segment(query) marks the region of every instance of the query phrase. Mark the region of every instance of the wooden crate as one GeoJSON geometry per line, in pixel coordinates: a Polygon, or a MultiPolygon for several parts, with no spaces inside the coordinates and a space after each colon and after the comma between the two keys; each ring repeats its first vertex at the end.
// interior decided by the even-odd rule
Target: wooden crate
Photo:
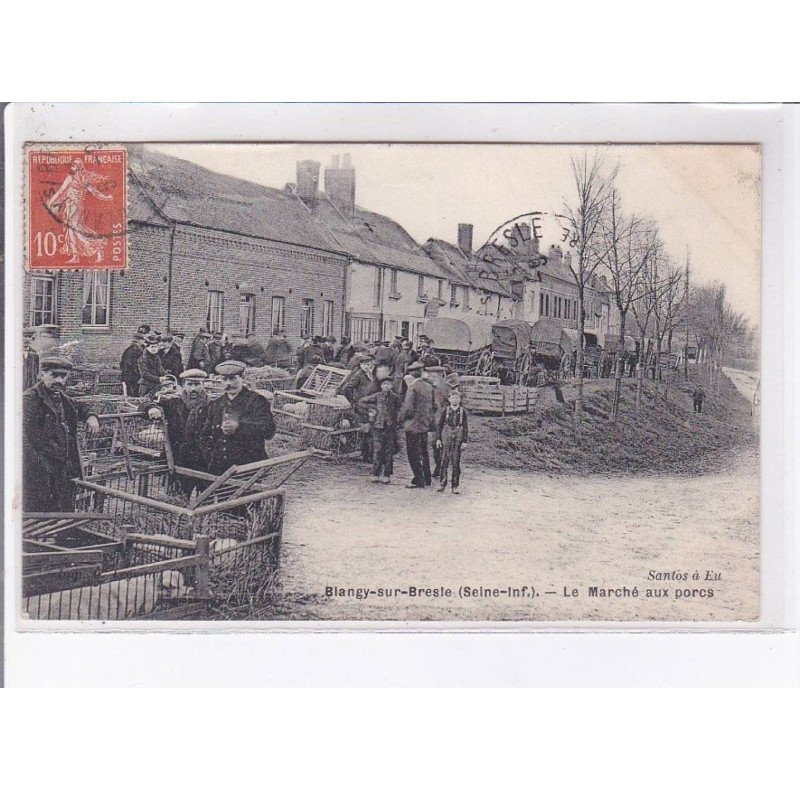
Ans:
{"type": "Polygon", "coordinates": [[[272,403],[272,410],[278,432],[287,434],[301,436],[304,424],[320,425],[335,430],[344,416],[350,411],[349,406],[333,399],[339,387],[349,374],[349,370],[323,365],[317,365],[301,388],[296,390],[280,390],[275,392],[272,403]],[[299,403],[305,404],[299,411],[292,407],[299,403]]]}
{"type": "Polygon", "coordinates": [[[526,413],[531,411],[535,408],[538,392],[537,388],[517,386],[502,386],[498,378],[478,376],[461,376],[460,385],[464,395],[465,408],[475,413],[492,413],[507,414],[526,413]]]}

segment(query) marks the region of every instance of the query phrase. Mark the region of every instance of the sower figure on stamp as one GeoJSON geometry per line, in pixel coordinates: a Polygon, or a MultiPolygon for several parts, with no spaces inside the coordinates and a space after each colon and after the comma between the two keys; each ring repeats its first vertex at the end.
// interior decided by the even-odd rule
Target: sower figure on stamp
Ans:
{"type": "Polygon", "coordinates": [[[435,446],[441,453],[440,482],[437,491],[444,491],[448,481],[448,469],[452,468],[451,489],[454,494],[459,493],[459,489],[461,470],[461,452],[464,448],[468,439],[468,429],[467,412],[462,406],[462,397],[460,391],[452,390],[448,397],[448,405],[443,408],[439,414],[437,426],[438,438],[435,446]]]}
{"type": "Polygon", "coordinates": [[[359,406],[370,411],[373,459],[372,466],[372,481],[388,484],[393,473],[393,458],[396,445],[399,411],[403,400],[394,390],[394,380],[389,374],[380,379],[380,390],[361,399],[359,406]]]}
{"type": "Polygon", "coordinates": [[[36,333],[35,329],[27,326],[23,331],[23,391],[32,387],[38,381],[40,366],[40,361],[38,353],[32,348],[32,342],[36,333]]]}
{"type": "Polygon", "coordinates": [[[414,361],[408,368],[410,380],[401,411],[401,418],[404,424],[408,460],[413,473],[413,478],[406,488],[424,488],[431,485],[431,475],[428,444],[428,434],[434,419],[434,391],[432,385],[422,378],[423,363],[414,361]]]}
{"type": "Polygon", "coordinates": [[[77,438],[77,424],[85,420],[89,433],[97,433],[101,425],[96,415],[88,414],[63,393],[68,378],[73,366],[72,362],[58,356],[49,356],[41,360],[41,380],[23,393],[23,498],[25,511],[71,512],[75,510],[76,487],[72,480],[81,475],[77,438]]]}
{"type": "Polygon", "coordinates": [[[246,364],[238,361],[227,361],[218,365],[217,372],[223,379],[224,394],[209,404],[207,417],[202,430],[202,435],[207,440],[209,449],[209,472],[222,475],[230,466],[266,460],[265,442],[273,437],[276,431],[268,399],[244,386],[243,374],[246,364]]]}
{"type": "MultiPolygon", "coordinates": [[[[152,419],[165,418],[168,437],[175,465],[205,472],[208,468],[208,441],[202,434],[208,412],[210,402],[204,386],[208,374],[200,370],[187,370],[178,375],[183,382],[177,394],[165,395],[158,394],[155,402],[147,407],[148,416],[152,419]]],[[[180,490],[189,497],[196,486],[200,490],[206,485],[192,478],[181,476],[179,480],[180,490]]]]}

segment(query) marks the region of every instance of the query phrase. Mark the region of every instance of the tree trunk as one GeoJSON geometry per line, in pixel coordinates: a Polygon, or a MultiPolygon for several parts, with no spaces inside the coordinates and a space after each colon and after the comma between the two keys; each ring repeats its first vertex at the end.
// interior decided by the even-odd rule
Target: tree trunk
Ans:
{"type": "Polygon", "coordinates": [[[640,337],[640,348],[638,364],[638,373],[636,393],[635,411],[640,412],[643,393],[644,375],[646,368],[645,338],[643,334],[640,337]]]}
{"type": "Polygon", "coordinates": [[[660,386],[660,365],[661,343],[661,335],[657,335],[656,340],[656,347],[654,371],[654,388],[655,394],[657,397],[660,386]]]}
{"type": "Polygon", "coordinates": [[[583,381],[584,341],[584,328],[585,324],[584,315],[584,298],[582,289],[579,285],[579,291],[578,336],[576,358],[576,388],[577,392],[574,411],[574,426],[576,441],[580,443],[582,432],[583,400],[583,392],[584,386],[583,381]]]}
{"type": "Polygon", "coordinates": [[[616,363],[614,389],[612,404],[611,421],[616,422],[619,416],[619,408],[621,400],[621,387],[624,368],[625,348],[625,329],[626,315],[620,311],[620,330],[618,342],[618,347],[616,363]]]}

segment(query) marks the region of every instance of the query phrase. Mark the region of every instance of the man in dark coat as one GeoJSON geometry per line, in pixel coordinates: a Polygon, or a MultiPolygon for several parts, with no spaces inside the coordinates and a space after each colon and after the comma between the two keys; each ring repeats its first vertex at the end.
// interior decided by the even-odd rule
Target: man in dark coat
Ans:
{"type": "Polygon", "coordinates": [[[153,396],[161,384],[161,378],[166,374],[159,355],[160,351],[159,337],[151,333],[146,335],[144,342],[145,348],[137,363],[139,378],[138,384],[140,397],[153,396]]]}
{"type": "Polygon", "coordinates": [[[211,359],[208,346],[211,336],[209,332],[201,328],[199,332],[193,341],[187,368],[192,369],[199,369],[210,373],[210,363],[211,359]]]}
{"type": "Polygon", "coordinates": [[[354,354],[354,348],[349,338],[344,335],[341,340],[341,345],[336,352],[335,360],[340,363],[347,364],[354,354]]]}
{"type": "Polygon", "coordinates": [[[224,394],[209,404],[207,416],[202,428],[202,436],[207,440],[209,451],[209,472],[222,475],[230,466],[266,460],[265,442],[275,435],[275,426],[268,399],[244,387],[243,375],[246,364],[236,361],[227,361],[218,365],[217,372],[223,379],[224,394]]]}
{"type": "Polygon", "coordinates": [[[40,361],[38,353],[33,349],[32,344],[36,332],[34,328],[26,327],[23,331],[23,390],[26,390],[35,385],[39,378],[40,361]]]}
{"type": "Polygon", "coordinates": [[[144,344],[143,335],[138,333],[134,335],[132,342],[123,352],[120,363],[121,375],[121,379],[125,384],[128,396],[137,397],[139,392],[139,377],[138,362],[144,350],[144,344]]]}
{"type": "MultiPolygon", "coordinates": [[[[202,434],[208,412],[210,402],[204,387],[207,373],[200,370],[186,370],[179,375],[182,385],[176,394],[159,394],[154,403],[147,407],[148,416],[154,419],[165,418],[167,434],[175,465],[204,472],[208,471],[208,441],[202,434]]],[[[206,484],[181,475],[179,482],[181,490],[188,496],[196,486],[201,490],[206,484]]]]}
{"type": "Polygon", "coordinates": [[[160,355],[161,362],[163,367],[166,372],[176,377],[180,376],[183,371],[183,363],[180,348],[175,344],[173,336],[168,333],[163,333],[159,338],[161,350],[160,355]]]}
{"type": "Polygon", "coordinates": [[[432,429],[434,418],[434,387],[422,378],[423,363],[415,362],[408,367],[408,373],[411,377],[400,414],[404,424],[408,459],[413,473],[413,478],[406,488],[424,488],[431,485],[431,475],[428,444],[428,432],[432,429]]]}
{"type": "Polygon", "coordinates": [[[75,510],[76,487],[72,480],[81,475],[77,438],[78,421],[85,421],[90,433],[96,433],[101,426],[95,414],[88,414],[63,393],[68,378],[73,366],[71,362],[58,356],[49,356],[41,360],[42,380],[23,393],[23,506],[26,511],[53,512],[71,512],[75,510]]]}
{"type": "MultiPolygon", "coordinates": [[[[393,473],[393,459],[396,443],[399,411],[402,401],[400,395],[395,392],[393,379],[387,374],[379,382],[380,390],[359,400],[359,408],[367,410],[370,416],[373,457],[371,474],[373,481],[388,484],[393,473]]],[[[376,371],[386,367],[378,367],[376,371]]]]}
{"type": "Polygon", "coordinates": [[[208,346],[209,359],[207,369],[209,373],[214,371],[218,365],[225,360],[223,350],[223,334],[219,331],[215,331],[211,341],[208,346]]]}
{"type": "Polygon", "coordinates": [[[693,409],[695,413],[702,413],[703,402],[706,395],[700,385],[696,385],[692,394],[693,400],[693,409]]]}
{"type": "MultiPolygon", "coordinates": [[[[360,356],[348,375],[337,390],[337,394],[344,396],[353,408],[358,410],[358,402],[364,397],[374,392],[373,375],[374,361],[371,355],[365,353],[360,356]]],[[[361,435],[361,449],[362,459],[368,462],[372,460],[372,451],[371,440],[368,435],[361,435]]],[[[363,425],[368,422],[368,415],[362,411],[359,416],[363,425]]]]}

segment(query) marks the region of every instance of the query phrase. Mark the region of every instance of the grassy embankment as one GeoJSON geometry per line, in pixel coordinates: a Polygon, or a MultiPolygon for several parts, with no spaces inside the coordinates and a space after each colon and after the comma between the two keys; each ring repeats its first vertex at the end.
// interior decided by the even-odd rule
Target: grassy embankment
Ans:
{"type": "Polygon", "coordinates": [[[620,417],[616,425],[609,422],[614,380],[589,381],[585,385],[585,411],[581,445],[576,444],[573,428],[574,386],[564,386],[565,403],[557,403],[552,388],[542,389],[537,413],[501,418],[472,415],[469,448],[465,455],[470,462],[495,467],[547,471],[553,473],[655,473],[692,474],[720,467],[738,450],[757,447],[758,440],[750,412],[750,404],[724,375],[720,376],[713,395],[695,367],[690,373],[688,382],[681,376],[668,386],[668,398],[664,399],[664,383],[656,397],[652,382],[645,380],[641,411],[635,412],[636,379],[626,379],[623,385],[620,417]],[[693,381],[705,386],[706,396],[702,415],[692,413],[693,381]]]}

